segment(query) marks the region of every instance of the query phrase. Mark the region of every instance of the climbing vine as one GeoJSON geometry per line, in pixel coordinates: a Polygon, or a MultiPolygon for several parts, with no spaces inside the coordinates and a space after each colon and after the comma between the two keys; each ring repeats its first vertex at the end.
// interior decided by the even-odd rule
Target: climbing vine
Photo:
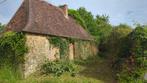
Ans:
{"type": "Polygon", "coordinates": [[[93,42],[80,40],[71,38],[66,38],[66,39],[58,37],[48,37],[49,42],[54,45],[54,46],[59,48],[60,56],[61,59],[67,59],[68,54],[69,50],[69,44],[74,43],[75,55],[74,57],[76,57],[76,59],[85,59],[90,56],[94,54],[92,52],[90,46],[93,42]]]}
{"type": "Polygon", "coordinates": [[[5,32],[7,33],[4,33],[0,39],[0,63],[1,65],[5,63],[11,65],[15,66],[19,64],[24,62],[24,55],[27,51],[27,46],[25,45],[26,39],[24,33],[9,32],[5,32]]]}
{"type": "Polygon", "coordinates": [[[67,58],[66,57],[68,54],[69,47],[68,46],[70,42],[68,40],[58,37],[48,37],[49,42],[54,45],[54,46],[59,48],[60,56],[61,59],[67,58]]]}
{"type": "Polygon", "coordinates": [[[77,40],[75,43],[75,49],[76,53],[75,51],[76,57],[75,55],[76,59],[80,59],[81,61],[81,59],[85,60],[89,57],[95,54],[92,52],[92,50],[91,45],[95,43],[91,41],[89,41],[77,40]]]}

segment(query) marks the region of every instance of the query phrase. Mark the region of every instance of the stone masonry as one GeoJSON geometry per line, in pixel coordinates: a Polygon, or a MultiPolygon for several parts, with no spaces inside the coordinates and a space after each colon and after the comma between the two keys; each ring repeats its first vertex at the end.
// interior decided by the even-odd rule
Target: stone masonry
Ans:
{"type": "MultiPolygon", "coordinates": [[[[25,78],[29,76],[31,74],[35,72],[40,69],[40,66],[44,63],[46,62],[44,61],[51,60],[49,61],[59,60],[60,58],[59,48],[55,47],[50,42],[49,44],[49,40],[48,40],[46,35],[42,35],[26,33],[26,44],[28,47],[28,52],[25,56],[24,71],[24,76],[25,78]]],[[[96,55],[97,50],[96,49],[95,51],[96,47],[87,41],[83,41],[83,43],[77,42],[76,41],[73,45],[72,43],[70,44],[69,45],[68,59],[70,60],[79,59],[85,59],[90,56],[95,55],[96,55]]]]}

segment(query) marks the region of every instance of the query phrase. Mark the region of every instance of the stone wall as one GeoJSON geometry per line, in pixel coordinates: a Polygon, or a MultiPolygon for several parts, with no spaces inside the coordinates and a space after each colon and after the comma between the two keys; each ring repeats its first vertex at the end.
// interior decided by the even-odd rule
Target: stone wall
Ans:
{"type": "Polygon", "coordinates": [[[75,55],[75,59],[88,59],[86,58],[91,57],[97,55],[98,49],[97,51],[97,47],[94,43],[87,41],[77,41],[77,43],[76,41],[74,45],[75,55]]]}
{"type": "MultiPolygon", "coordinates": [[[[31,74],[35,72],[40,69],[40,66],[47,60],[53,61],[59,59],[60,59],[60,57],[59,48],[55,47],[53,46],[55,45],[50,44],[49,41],[46,36],[31,34],[27,33],[26,36],[26,44],[28,47],[28,52],[25,56],[24,71],[24,76],[27,77],[31,74]]],[[[73,44],[71,42],[69,45],[68,59],[70,60],[79,59],[85,59],[90,56],[96,55],[97,51],[95,45],[87,41],[84,41],[80,42],[82,41],[78,42],[78,41],[73,44]]]]}
{"type": "Polygon", "coordinates": [[[26,77],[40,68],[39,66],[45,62],[47,60],[57,60],[55,59],[59,58],[59,49],[50,44],[49,43],[48,38],[47,40],[46,36],[36,35],[30,34],[26,34],[26,43],[28,47],[28,52],[25,56],[24,72],[24,76],[26,77]]]}
{"type": "Polygon", "coordinates": [[[69,57],[68,55],[69,60],[74,60],[74,46],[71,42],[71,44],[69,44],[69,57]]]}

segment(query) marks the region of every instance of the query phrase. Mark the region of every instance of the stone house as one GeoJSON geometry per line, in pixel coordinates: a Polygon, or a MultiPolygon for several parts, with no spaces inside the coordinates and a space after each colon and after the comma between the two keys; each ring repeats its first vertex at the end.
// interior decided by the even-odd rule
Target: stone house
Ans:
{"type": "Polygon", "coordinates": [[[26,36],[26,45],[28,46],[29,50],[27,54],[25,56],[24,70],[24,76],[26,77],[30,75],[32,73],[36,71],[39,67],[39,66],[45,62],[45,60],[53,60],[60,59],[60,57],[59,48],[58,48],[53,45],[48,41],[47,37],[51,36],[52,37],[60,37],[65,40],[68,38],[76,39],[78,40],[82,40],[83,42],[83,44],[81,44],[77,42],[71,43],[69,44],[68,57],[71,60],[81,58],[85,58],[94,55],[96,55],[97,51],[97,49],[95,45],[89,42],[93,39],[92,38],[72,17],[68,15],[68,10],[67,5],[65,5],[61,7],[57,7],[44,1],[40,0],[24,0],[24,1],[16,13],[10,21],[7,26],[7,30],[9,30],[17,32],[24,32],[26,36]],[[81,49],[82,51],[78,50],[81,49]],[[82,57],[85,56],[87,57],[82,57]]]}

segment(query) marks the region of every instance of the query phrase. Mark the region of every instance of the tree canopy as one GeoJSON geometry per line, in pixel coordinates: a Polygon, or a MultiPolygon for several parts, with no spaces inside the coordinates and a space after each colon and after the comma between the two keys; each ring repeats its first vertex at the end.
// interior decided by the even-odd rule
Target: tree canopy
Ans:
{"type": "Polygon", "coordinates": [[[109,17],[105,15],[99,16],[101,15],[97,15],[96,17],[93,16],[91,12],[87,11],[84,7],[82,7],[76,10],[70,9],[69,11],[69,15],[73,17],[77,20],[77,24],[78,23],[90,33],[94,38],[97,43],[100,43],[100,41],[104,41],[108,36],[111,32],[112,31],[112,27],[110,23],[109,25],[109,17]]]}

